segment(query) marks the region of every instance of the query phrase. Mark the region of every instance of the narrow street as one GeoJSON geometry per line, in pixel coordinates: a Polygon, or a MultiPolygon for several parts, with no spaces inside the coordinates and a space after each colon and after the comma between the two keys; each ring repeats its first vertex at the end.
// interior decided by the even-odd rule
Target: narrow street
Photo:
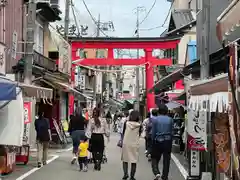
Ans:
{"type": "MultiPolygon", "coordinates": [[[[110,141],[107,145],[107,150],[108,163],[104,164],[100,172],[93,171],[93,165],[89,164],[89,169],[87,173],[77,171],[79,166],[70,164],[71,156],[71,151],[67,151],[60,153],[56,153],[60,157],[55,160],[51,162],[43,168],[35,170],[31,170],[24,175],[20,177],[16,178],[16,180],[23,180],[21,179],[30,180],[41,180],[45,179],[58,180],[67,180],[65,179],[71,180],[82,179],[97,180],[101,179],[102,180],[120,180],[123,174],[122,169],[120,157],[120,149],[116,146],[118,139],[117,135],[113,134],[110,141]],[[26,175],[31,174],[28,176],[26,175]]],[[[153,179],[153,175],[151,171],[150,165],[144,155],[144,142],[142,142],[141,147],[141,154],[139,162],[137,169],[136,180],[149,180],[153,179]]],[[[181,174],[176,164],[172,160],[170,173],[169,180],[183,180],[185,179],[181,174]]]]}

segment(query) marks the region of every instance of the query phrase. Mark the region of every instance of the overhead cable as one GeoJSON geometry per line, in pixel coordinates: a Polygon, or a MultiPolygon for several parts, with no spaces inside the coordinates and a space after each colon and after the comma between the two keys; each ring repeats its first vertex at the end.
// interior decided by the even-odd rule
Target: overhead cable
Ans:
{"type": "Polygon", "coordinates": [[[158,0],[154,0],[154,1],[151,7],[144,18],[143,19],[139,24],[140,25],[147,19],[153,9],[156,4],[156,1],[158,0]]]}
{"type": "MultiPolygon", "coordinates": [[[[87,5],[85,1],[86,0],[82,0],[83,3],[86,9],[92,20],[98,28],[98,25],[99,27],[98,23],[92,14],[87,5]]],[[[100,27],[99,29],[107,38],[108,36],[100,27]]]]}

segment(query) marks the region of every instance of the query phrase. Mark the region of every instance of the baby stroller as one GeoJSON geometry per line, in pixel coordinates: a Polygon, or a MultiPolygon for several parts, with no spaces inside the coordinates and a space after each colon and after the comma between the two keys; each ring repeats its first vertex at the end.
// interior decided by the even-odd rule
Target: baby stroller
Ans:
{"type": "MultiPolygon", "coordinates": [[[[90,164],[94,163],[93,157],[91,152],[89,150],[89,157],[88,161],[90,164]]],[[[108,160],[106,154],[104,149],[104,151],[102,161],[103,165],[105,162],[106,164],[108,160]]]]}
{"type": "MultiPolygon", "coordinates": [[[[106,155],[104,150],[103,159],[102,157],[102,161],[103,165],[105,162],[106,164],[108,160],[106,155]]],[[[92,158],[92,153],[90,152],[89,151],[90,155],[88,161],[90,164],[93,163],[94,163],[93,156],[92,158]]]]}

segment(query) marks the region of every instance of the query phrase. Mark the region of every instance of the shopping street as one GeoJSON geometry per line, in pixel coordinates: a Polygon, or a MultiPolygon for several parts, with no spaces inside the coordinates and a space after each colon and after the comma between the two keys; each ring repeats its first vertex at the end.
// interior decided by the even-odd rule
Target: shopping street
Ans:
{"type": "MultiPolygon", "coordinates": [[[[36,160],[34,163],[34,159],[30,161],[27,167],[17,166],[17,170],[13,173],[8,176],[1,178],[4,180],[38,180],[49,179],[66,180],[64,179],[72,180],[79,179],[100,180],[98,179],[107,180],[117,180],[121,179],[123,174],[122,169],[120,157],[120,149],[115,145],[118,140],[118,135],[113,134],[110,141],[107,145],[106,153],[108,158],[108,162],[103,165],[102,171],[99,172],[93,171],[93,167],[91,164],[87,173],[77,171],[79,170],[77,165],[71,165],[70,162],[72,156],[71,153],[71,147],[64,150],[55,151],[50,150],[49,161],[48,159],[49,164],[41,168],[40,169],[36,168],[36,160]]],[[[141,154],[138,165],[137,169],[136,180],[149,180],[153,179],[153,175],[151,169],[150,164],[147,160],[144,155],[144,142],[142,141],[140,150],[141,154]]],[[[176,159],[173,155],[170,171],[169,180],[185,180],[184,176],[186,176],[186,172],[182,166],[176,164],[176,159]],[[181,169],[181,173],[179,169],[181,169]]],[[[162,166],[160,163],[160,169],[162,166]]]]}

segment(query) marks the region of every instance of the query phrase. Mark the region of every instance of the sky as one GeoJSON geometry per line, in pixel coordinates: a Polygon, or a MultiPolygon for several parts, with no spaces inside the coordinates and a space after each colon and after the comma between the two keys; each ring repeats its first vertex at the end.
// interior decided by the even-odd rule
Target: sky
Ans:
{"type": "MultiPolygon", "coordinates": [[[[99,13],[101,22],[106,22],[113,21],[115,32],[105,32],[108,36],[117,37],[132,37],[136,28],[137,17],[134,9],[139,6],[144,7],[142,11],[139,16],[140,21],[144,18],[151,7],[154,1],[155,0],[85,0],[86,3],[91,13],[97,21],[99,13]]],[[[170,7],[170,3],[166,0],[157,0],[155,5],[148,17],[140,26],[140,37],[155,37],[160,35],[166,28],[167,24],[162,28],[158,28],[151,30],[145,30],[147,29],[162,25],[168,13],[170,7]]],[[[83,3],[82,0],[73,0],[74,5],[74,9],[77,19],[78,24],[83,25],[87,25],[89,28],[88,32],[88,36],[96,36],[96,25],[92,20],[83,3]]],[[[60,0],[60,7],[63,13],[62,18],[64,21],[65,0],[60,0]]],[[[70,12],[71,24],[75,24],[74,21],[72,10],[70,12]]],[[[63,22],[57,22],[62,24],[63,22]]]]}

